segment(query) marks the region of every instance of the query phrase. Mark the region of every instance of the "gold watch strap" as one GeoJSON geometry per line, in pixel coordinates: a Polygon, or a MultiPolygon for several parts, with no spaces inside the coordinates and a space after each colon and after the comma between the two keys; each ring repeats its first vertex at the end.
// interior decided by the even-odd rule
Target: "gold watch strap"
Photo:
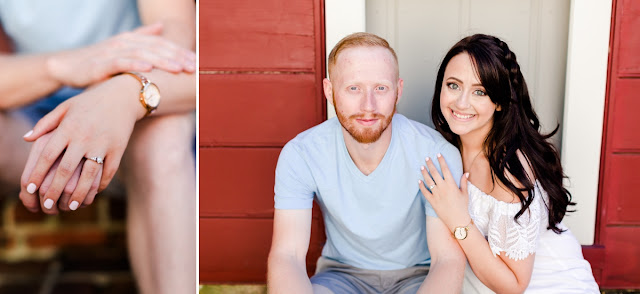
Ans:
{"type": "Polygon", "coordinates": [[[138,80],[141,84],[141,88],[139,96],[139,100],[143,107],[145,108],[146,112],[144,116],[145,117],[149,115],[153,112],[154,109],[145,102],[144,97],[144,92],[143,92],[146,85],[151,83],[151,81],[147,78],[140,74],[136,72],[124,72],[121,74],[126,74],[132,76],[138,80]]]}

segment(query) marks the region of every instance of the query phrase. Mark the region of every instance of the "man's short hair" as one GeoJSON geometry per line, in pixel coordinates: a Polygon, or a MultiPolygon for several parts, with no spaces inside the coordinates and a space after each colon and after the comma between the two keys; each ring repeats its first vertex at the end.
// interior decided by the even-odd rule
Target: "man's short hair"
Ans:
{"type": "Polygon", "coordinates": [[[398,61],[397,56],[394,50],[390,46],[386,40],[376,35],[370,33],[362,32],[358,32],[349,35],[340,40],[334,47],[330,53],[328,57],[328,67],[329,77],[333,76],[332,75],[332,70],[336,63],[338,56],[340,52],[346,49],[356,47],[371,47],[378,46],[387,49],[393,55],[395,62],[397,70],[398,68],[398,61]]]}

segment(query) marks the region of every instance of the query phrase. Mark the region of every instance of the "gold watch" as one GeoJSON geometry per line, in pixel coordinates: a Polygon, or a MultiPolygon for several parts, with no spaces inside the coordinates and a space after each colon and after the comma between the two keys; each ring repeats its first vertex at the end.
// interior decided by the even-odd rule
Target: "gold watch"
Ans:
{"type": "Polygon", "coordinates": [[[469,228],[474,223],[472,218],[471,221],[467,226],[463,227],[456,227],[453,232],[454,237],[459,240],[465,240],[468,234],[469,228]]]}
{"type": "Polygon", "coordinates": [[[122,74],[130,75],[136,78],[142,85],[140,92],[139,99],[140,102],[147,112],[144,116],[145,117],[149,115],[155,111],[160,103],[161,97],[158,87],[147,78],[139,73],[135,72],[126,72],[122,74]]]}

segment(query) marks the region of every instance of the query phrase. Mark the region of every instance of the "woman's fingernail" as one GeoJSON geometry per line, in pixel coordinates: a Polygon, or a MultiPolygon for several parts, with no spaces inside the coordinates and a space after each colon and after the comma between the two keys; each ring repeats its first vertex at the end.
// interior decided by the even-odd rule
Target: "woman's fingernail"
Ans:
{"type": "Polygon", "coordinates": [[[76,201],[72,201],[70,205],[69,206],[70,209],[72,210],[76,210],[78,208],[79,204],[80,203],[76,201]]]}
{"type": "Polygon", "coordinates": [[[430,159],[429,157],[425,157],[427,158],[424,160],[428,162],[430,159]]]}
{"type": "Polygon", "coordinates": [[[424,168],[426,167],[422,166],[419,168],[423,171],[426,169],[424,168]]]}
{"type": "Polygon", "coordinates": [[[51,209],[53,207],[54,201],[51,199],[47,199],[44,203],[44,207],[48,209],[51,209]]]}
{"type": "Polygon", "coordinates": [[[437,157],[440,158],[441,156],[440,152],[439,154],[438,152],[437,157]]]}
{"type": "Polygon", "coordinates": [[[467,173],[469,172],[465,173],[466,178],[469,178],[469,173],[467,173]]]}
{"type": "Polygon", "coordinates": [[[29,194],[33,194],[37,189],[37,186],[33,183],[29,183],[27,187],[27,191],[29,194]]]}
{"type": "Polygon", "coordinates": [[[33,130],[31,130],[27,132],[23,137],[25,138],[30,136],[33,132],[33,130]]]}

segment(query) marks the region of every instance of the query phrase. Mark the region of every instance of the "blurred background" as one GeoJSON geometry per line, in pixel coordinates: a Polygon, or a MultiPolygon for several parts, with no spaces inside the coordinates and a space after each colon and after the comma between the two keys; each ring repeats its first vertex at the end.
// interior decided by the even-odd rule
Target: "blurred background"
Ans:
{"type": "Polygon", "coordinates": [[[53,216],[46,215],[41,212],[35,214],[27,211],[17,197],[19,191],[3,191],[0,197],[0,227],[0,293],[7,294],[90,293],[115,293],[119,294],[136,293],[136,287],[129,265],[125,240],[125,198],[120,189],[112,187],[107,191],[98,195],[94,204],[82,209],[53,216]]]}

